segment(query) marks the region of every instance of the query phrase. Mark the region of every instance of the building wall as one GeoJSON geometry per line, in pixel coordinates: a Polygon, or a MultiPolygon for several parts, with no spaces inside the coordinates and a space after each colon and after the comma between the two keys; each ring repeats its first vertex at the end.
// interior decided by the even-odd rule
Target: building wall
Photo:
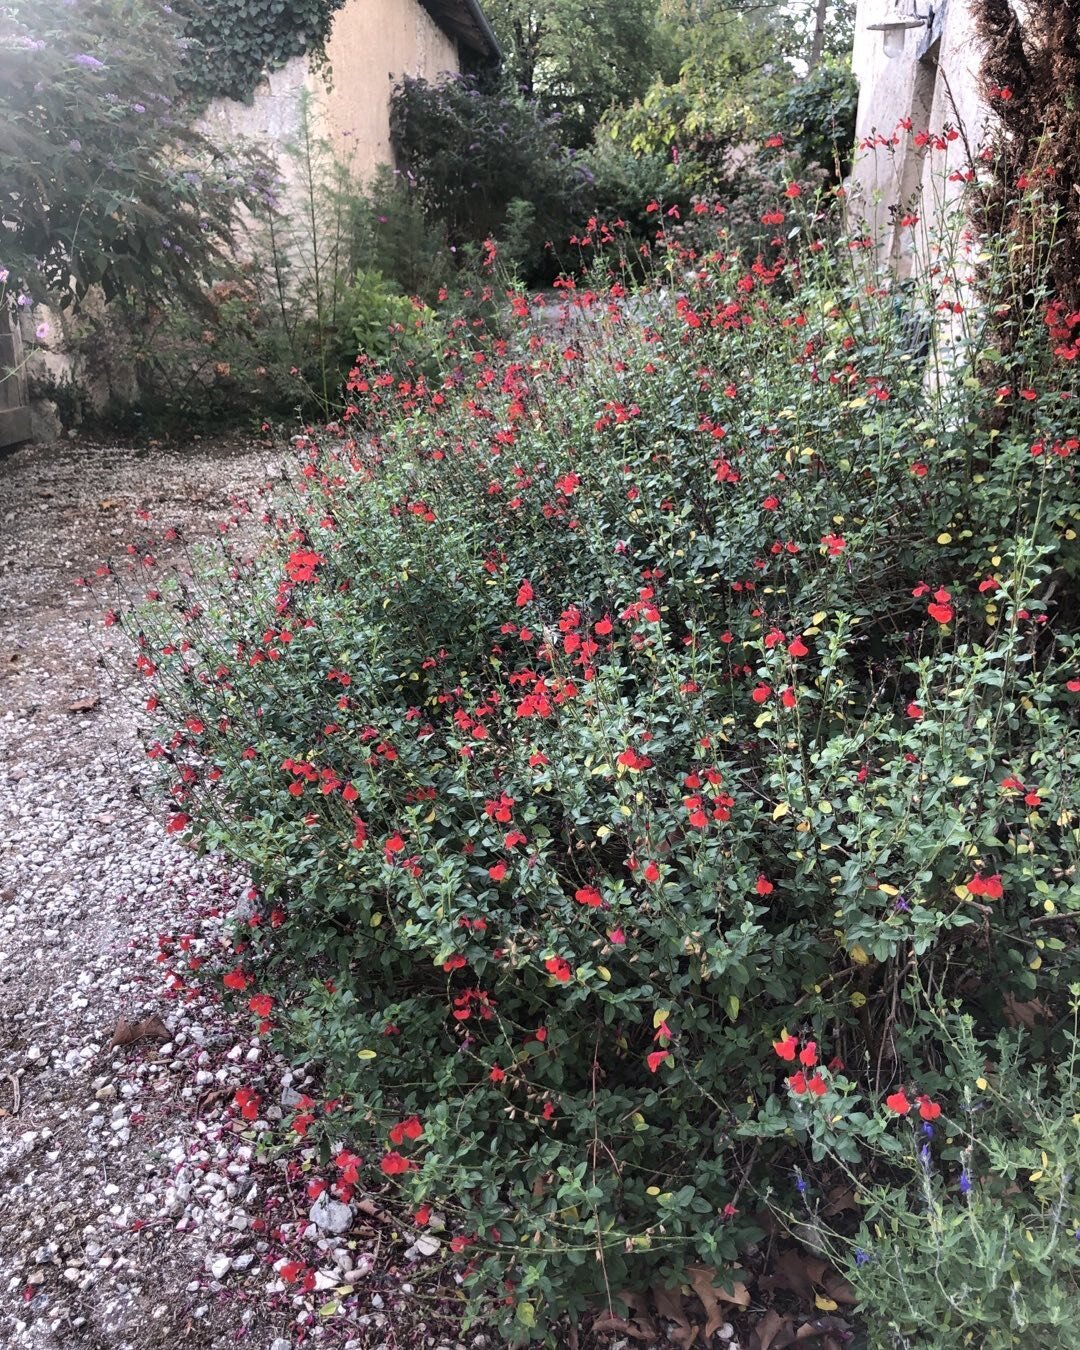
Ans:
{"type": "Polygon", "coordinates": [[[297,140],[301,125],[301,106],[305,92],[309,97],[316,135],[327,137],[363,180],[381,164],[390,163],[389,102],[393,86],[404,74],[432,78],[461,70],[456,42],[445,34],[416,0],[348,0],[335,17],[327,49],[330,79],[326,82],[305,57],[294,58],[262,81],[249,105],[226,99],[215,99],[199,124],[202,130],[222,147],[244,140],[256,142],[277,160],[287,184],[296,180],[299,170],[282,151],[297,140]]]}
{"type": "MultiPolygon", "coordinates": [[[[918,272],[934,252],[931,238],[963,185],[948,180],[951,173],[963,173],[986,135],[986,108],[979,91],[980,51],[968,0],[938,0],[932,26],[907,30],[902,54],[892,59],[885,57],[882,33],[868,30],[868,24],[883,22],[895,12],[894,0],[858,0],[852,67],[860,87],[856,129],[858,149],[849,183],[853,217],[863,217],[878,244],[879,255],[901,278],[918,272]],[[944,133],[948,127],[959,133],[941,149],[914,143],[917,132],[944,133]],[[904,215],[918,215],[918,225],[900,226],[904,215]],[[870,148],[861,148],[865,142],[878,142],[870,148]],[[910,118],[910,132],[901,124],[910,118]]],[[[927,12],[929,0],[919,0],[920,11],[927,12]]]]}
{"type": "Polygon", "coordinates": [[[392,162],[389,132],[389,97],[394,84],[405,74],[431,79],[461,70],[456,42],[445,34],[416,0],[350,0],[337,15],[327,50],[334,81],[325,98],[326,124],[336,144],[353,155],[355,168],[365,179],[380,165],[392,162]]]}

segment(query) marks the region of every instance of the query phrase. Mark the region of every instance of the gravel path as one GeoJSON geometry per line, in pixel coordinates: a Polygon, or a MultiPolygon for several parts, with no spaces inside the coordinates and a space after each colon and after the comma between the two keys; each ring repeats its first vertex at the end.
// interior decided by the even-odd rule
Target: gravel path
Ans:
{"type": "MultiPolygon", "coordinates": [[[[222,1008],[215,980],[200,987],[196,968],[222,954],[224,919],[243,903],[244,878],[166,837],[136,735],[133,695],[109,672],[108,657],[123,656],[123,637],[101,626],[101,601],[72,584],[143,531],[141,512],[190,539],[211,534],[230,512],[232,493],[250,492],[263,481],[268,452],[260,447],[196,443],[177,452],[72,444],[46,450],[25,448],[0,458],[0,1346],[48,1350],[137,1350],[242,1346],[281,1350],[313,1342],[343,1346],[437,1346],[446,1342],[409,1311],[420,1257],[369,1202],[370,1224],[353,1212],[347,1232],[334,1235],[310,1221],[310,1158],[300,1149],[262,1156],[256,1125],[242,1119],[232,1100],[240,1086],[259,1090],[267,1124],[280,1119],[302,1085],[254,1034],[254,1018],[222,1008]],[[120,1019],[144,1035],[128,1045],[113,1044],[120,1019]],[[299,1262],[311,1288],[279,1275],[284,1262],[299,1262]]],[[[419,1303],[431,1310],[443,1291],[432,1288],[419,1303]]]]}

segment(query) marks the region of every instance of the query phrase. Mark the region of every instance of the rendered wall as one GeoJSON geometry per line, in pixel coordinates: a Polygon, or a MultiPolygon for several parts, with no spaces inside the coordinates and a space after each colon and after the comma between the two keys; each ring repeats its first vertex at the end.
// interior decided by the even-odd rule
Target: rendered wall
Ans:
{"type": "MultiPolygon", "coordinates": [[[[885,57],[882,33],[868,30],[868,25],[884,21],[895,13],[894,0],[858,0],[852,66],[860,88],[856,130],[858,150],[849,182],[853,217],[863,217],[879,248],[879,256],[901,277],[920,271],[934,251],[931,239],[963,184],[949,175],[964,173],[985,135],[986,109],[979,92],[980,51],[968,0],[938,0],[932,25],[907,31],[903,53],[892,59],[885,57]],[[945,134],[948,127],[959,133],[940,149],[933,142],[916,145],[918,132],[945,134]],[[918,224],[901,225],[903,218],[917,216],[918,224]],[[910,119],[910,132],[902,124],[910,119]]],[[[925,13],[927,0],[920,0],[920,7],[925,13]]]]}
{"type": "Polygon", "coordinates": [[[389,100],[394,83],[406,74],[431,79],[461,70],[457,47],[416,0],[348,0],[335,17],[327,49],[331,78],[328,85],[303,57],[295,58],[261,82],[250,105],[222,98],[214,101],[200,122],[201,129],[224,148],[243,140],[255,142],[277,160],[287,182],[297,178],[296,168],[281,151],[298,137],[302,96],[307,91],[316,116],[316,133],[328,137],[361,178],[366,178],[381,164],[390,163],[389,100]]]}

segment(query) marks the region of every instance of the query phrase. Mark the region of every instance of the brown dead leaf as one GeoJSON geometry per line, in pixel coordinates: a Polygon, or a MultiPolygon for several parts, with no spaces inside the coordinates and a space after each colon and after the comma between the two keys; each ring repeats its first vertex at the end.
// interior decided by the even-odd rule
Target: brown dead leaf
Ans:
{"type": "Polygon", "coordinates": [[[750,1305],[750,1294],[746,1285],[730,1276],[726,1276],[709,1267],[694,1266],[686,1268],[691,1285],[704,1308],[707,1318],[704,1333],[706,1345],[710,1342],[714,1334],[727,1320],[721,1302],[745,1308],[750,1305]]]}
{"type": "Polygon", "coordinates": [[[197,1103],[196,1115],[200,1116],[210,1109],[231,1099],[234,1094],[232,1088],[226,1087],[216,1087],[208,1090],[197,1103]]]}
{"type": "Polygon", "coordinates": [[[830,1272],[822,1282],[822,1286],[829,1297],[839,1304],[854,1306],[858,1301],[853,1289],[848,1282],[835,1272],[830,1272]]]}
{"type": "Polygon", "coordinates": [[[781,1248],[774,1261],[772,1273],[760,1279],[761,1286],[770,1291],[778,1287],[788,1290],[805,1302],[812,1302],[814,1297],[813,1280],[807,1268],[807,1259],[796,1249],[792,1247],[781,1248]]]}
{"type": "Polygon", "coordinates": [[[593,1324],[593,1330],[610,1329],[644,1343],[654,1343],[657,1339],[657,1332],[650,1313],[646,1297],[639,1292],[623,1291],[617,1296],[618,1300],[628,1308],[630,1316],[626,1318],[620,1317],[610,1310],[601,1316],[601,1319],[593,1324]],[[602,1323],[610,1323],[610,1327],[604,1327],[602,1323]]]}
{"type": "Polygon", "coordinates": [[[854,1183],[839,1183],[831,1188],[827,1193],[827,1203],[821,1211],[823,1217],[832,1217],[844,1211],[859,1208],[855,1199],[856,1189],[854,1183]]]}
{"type": "Polygon", "coordinates": [[[93,710],[100,702],[100,695],[94,694],[77,700],[68,705],[67,711],[71,713],[87,712],[93,710]]]}
{"type": "Polygon", "coordinates": [[[669,1338],[677,1345],[687,1347],[693,1344],[697,1338],[698,1329],[691,1324],[684,1307],[681,1291],[677,1288],[673,1290],[654,1285],[652,1292],[658,1314],[663,1318],[676,1324],[675,1330],[669,1332],[669,1338]]]}
{"type": "Polygon", "coordinates": [[[655,1332],[649,1331],[631,1322],[612,1313],[605,1314],[594,1321],[592,1325],[592,1331],[597,1333],[606,1332],[612,1332],[629,1337],[633,1339],[648,1343],[655,1342],[656,1338],[655,1332]]]}
{"type": "MultiPolygon", "coordinates": [[[[793,1340],[787,1344],[803,1343],[824,1338],[833,1339],[832,1332],[847,1333],[850,1329],[848,1325],[843,1319],[833,1316],[823,1316],[811,1320],[801,1325],[795,1334],[793,1340]]],[[[774,1345],[774,1350],[781,1350],[783,1342],[779,1341],[774,1345]]]]}
{"type": "Polygon", "coordinates": [[[117,508],[120,504],[117,500],[107,498],[99,501],[99,510],[112,510],[117,508]]]}
{"type": "Polygon", "coordinates": [[[1046,1004],[1039,1000],[1020,1002],[1012,992],[1006,992],[1003,1001],[1003,1009],[1006,1022],[1011,1026],[1033,1030],[1040,1020],[1049,1021],[1049,1010],[1046,1004]]]}
{"type": "Polygon", "coordinates": [[[790,1319],[784,1318],[774,1310],[770,1310],[761,1317],[751,1333],[750,1350],[770,1350],[779,1334],[789,1325],[790,1319]]]}
{"type": "Polygon", "coordinates": [[[155,1016],[133,1023],[119,1017],[111,1040],[107,1049],[133,1044],[143,1039],[154,1039],[165,1041],[171,1040],[171,1034],[159,1018],[155,1016]]]}

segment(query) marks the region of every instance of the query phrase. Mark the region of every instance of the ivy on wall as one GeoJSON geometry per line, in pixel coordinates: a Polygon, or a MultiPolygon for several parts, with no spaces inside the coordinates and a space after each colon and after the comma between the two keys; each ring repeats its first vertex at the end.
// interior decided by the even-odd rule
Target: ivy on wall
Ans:
{"type": "Polygon", "coordinates": [[[176,0],[174,7],[184,18],[187,37],[193,46],[192,59],[180,79],[194,98],[205,101],[218,95],[249,102],[261,77],[283,66],[292,57],[306,54],[322,59],[334,16],[345,0],[176,0]]]}

